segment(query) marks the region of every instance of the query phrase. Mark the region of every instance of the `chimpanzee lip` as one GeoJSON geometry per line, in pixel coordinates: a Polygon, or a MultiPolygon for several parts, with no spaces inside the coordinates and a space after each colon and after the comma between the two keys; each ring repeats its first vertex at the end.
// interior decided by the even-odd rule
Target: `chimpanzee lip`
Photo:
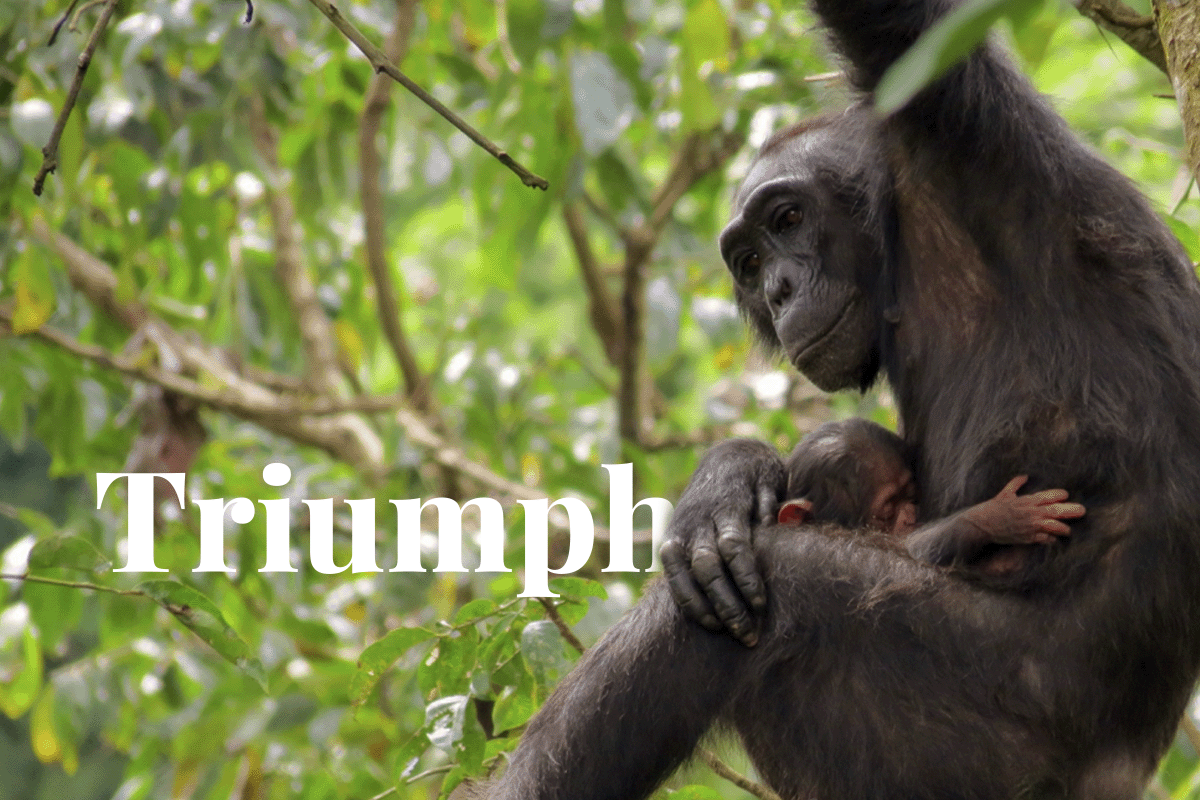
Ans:
{"type": "Polygon", "coordinates": [[[856,297],[851,297],[837,316],[829,325],[814,337],[794,348],[790,360],[797,369],[803,372],[803,365],[811,359],[826,341],[835,335],[841,326],[845,323],[856,303],[856,297]]]}

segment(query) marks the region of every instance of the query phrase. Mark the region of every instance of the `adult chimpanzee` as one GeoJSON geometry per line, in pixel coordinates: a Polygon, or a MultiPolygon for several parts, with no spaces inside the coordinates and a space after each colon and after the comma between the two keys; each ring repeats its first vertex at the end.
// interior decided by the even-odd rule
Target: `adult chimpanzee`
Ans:
{"type": "MultiPolygon", "coordinates": [[[[783,467],[772,447],[748,441],[727,442],[708,452],[676,509],[664,555],[671,590],[691,615],[758,642],[752,649],[688,622],[661,583],[580,662],[532,722],[496,794],[508,798],[637,798],[649,793],[715,721],[733,725],[765,779],[787,798],[1073,798],[1126,800],[1139,794],[1171,738],[1200,666],[1200,291],[1183,252],[1131,185],[1080,146],[1036,93],[990,46],[984,46],[894,115],[878,121],[865,106],[778,139],[765,149],[736,198],[734,218],[721,240],[743,307],[759,331],[823,389],[868,385],[882,368],[896,392],[908,442],[916,449],[923,516],[937,518],[992,496],[1013,474],[1030,474],[1030,487],[1064,486],[1088,511],[1063,541],[1015,550],[1020,565],[1001,580],[961,575],[916,562],[882,537],[839,535],[839,528],[760,526],[783,497],[783,467]],[[872,258],[871,230],[877,231],[883,258],[872,258]]],[[[885,70],[950,3],[946,0],[813,0],[860,88],[869,93],[885,70]]]]}

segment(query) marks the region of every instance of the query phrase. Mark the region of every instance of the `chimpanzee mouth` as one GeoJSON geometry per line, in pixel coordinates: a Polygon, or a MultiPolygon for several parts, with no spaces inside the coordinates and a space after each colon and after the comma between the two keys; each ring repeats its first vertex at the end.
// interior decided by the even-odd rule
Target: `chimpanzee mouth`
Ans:
{"type": "Polygon", "coordinates": [[[789,360],[798,371],[805,372],[804,365],[809,364],[814,360],[819,359],[828,340],[837,338],[837,335],[850,316],[852,311],[856,306],[856,297],[852,297],[829,325],[805,343],[800,344],[791,354],[789,360]]]}

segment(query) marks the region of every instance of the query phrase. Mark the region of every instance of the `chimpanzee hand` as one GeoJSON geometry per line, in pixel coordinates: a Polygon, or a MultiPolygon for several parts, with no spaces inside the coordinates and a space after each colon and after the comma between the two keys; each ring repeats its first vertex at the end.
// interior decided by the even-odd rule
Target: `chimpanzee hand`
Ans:
{"type": "Polygon", "coordinates": [[[1002,544],[1046,544],[1054,541],[1055,537],[1069,535],[1070,527],[1060,520],[1082,517],[1085,513],[1084,505],[1067,501],[1068,491],[1061,489],[1050,489],[1019,496],[1016,491],[1027,482],[1029,476],[1019,475],[1011,480],[996,496],[965,511],[965,515],[976,525],[985,531],[991,542],[1002,544]]]}
{"type": "Polygon", "coordinates": [[[745,439],[735,439],[716,445],[705,454],[674,511],[660,555],[672,595],[685,614],[714,632],[725,629],[749,647],[757,642],[756,624],[750,609],[760,614],[766,607],[766,592],[751,545],[751,532],[759,523],[772,519],[786,489],[787,476],[780,456],[766,443],[745,439]]]}

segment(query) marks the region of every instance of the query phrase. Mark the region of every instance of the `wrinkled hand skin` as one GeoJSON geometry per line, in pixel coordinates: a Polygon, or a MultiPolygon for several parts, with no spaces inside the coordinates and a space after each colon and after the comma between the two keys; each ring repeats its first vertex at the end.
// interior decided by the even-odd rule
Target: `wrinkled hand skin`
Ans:
{"type": "Polygon", "coordinates": [[[758,640],[757,617],[766,610],[766,589],[753,552],[751,533],[760,522],[771,520],[786,491],[787,478],[782,459],[770,445],[749,439],[735,439],[716,445],[705,454],[676,507],[660,553],[666,578],[675,601],[687,616],[714,632],[725,630],[747,646],[754,646],[758,640]]]}

